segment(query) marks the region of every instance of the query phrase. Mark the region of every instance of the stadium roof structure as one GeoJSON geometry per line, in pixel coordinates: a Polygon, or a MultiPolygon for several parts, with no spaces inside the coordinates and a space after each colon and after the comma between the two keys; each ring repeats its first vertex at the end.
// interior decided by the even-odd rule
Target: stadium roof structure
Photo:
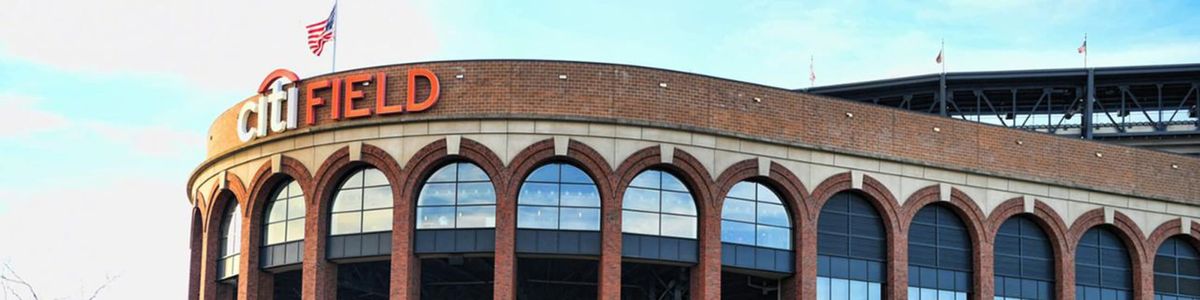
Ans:
{"type": "Polygon", "coordinates": [[[1179,64],[1175,65],[1161,65],[1060,69],[967,72],[951,72],[817,87],[795,91],[835,97],[991,124],[1064,136],[1099,140],[1200,157],[1200,110],[1197,106],[1200,95],[1200,64],[1179,64]]]}

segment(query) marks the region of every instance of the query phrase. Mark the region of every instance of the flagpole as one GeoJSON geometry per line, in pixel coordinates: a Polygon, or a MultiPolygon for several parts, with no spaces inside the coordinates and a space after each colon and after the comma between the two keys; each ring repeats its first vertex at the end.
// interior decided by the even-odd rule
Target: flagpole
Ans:
{"type": "Polygon", "coordinates": [[[813,55],[810,54],[810,89],[815,86],[815,77],[814,64],[814,60],[813,55]]]}
{"type": "Polygon", "coordinates": [[[1088,58],[1087,60],[1088,52],[1086,46],[1087,46],[1086,41],[1087,43],[1087,34],[1085,31],[1084,44],[1083,42],[1084,48],[1084,69],[1086,70],[1088,66],[1088,58]]]}
{"type": "Polygon", "coordinates": [[[337,9],[338,4],[338,0],[335,0],[335,4],[334,8],[333,19],[329,21],[334,22],[333,46],[332,53],[331,73],[336,71],[336,51],[339,37],[337,33],[339,27],[338,23],[338,15],[339,13],[337,9]]]}
{"type": "Polygon", "coordinates": [[[941,74],[942,73],[944,76],[945,72],[945,68],[946,62],[945,64],[944,47],[944,37],[941,41],[941,48],[939,52],[940,53],[942,54],[942,61],[940,64],[942,68],[941,74]]]}

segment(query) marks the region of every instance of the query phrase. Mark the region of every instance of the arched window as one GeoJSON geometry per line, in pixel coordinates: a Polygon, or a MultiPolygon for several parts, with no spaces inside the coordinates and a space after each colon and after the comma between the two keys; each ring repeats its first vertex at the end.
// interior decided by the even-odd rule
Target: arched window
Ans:
{"type": "Polygon", "coordinates": [[[939,204],[925,206],[915,215],[910,226],[908,236],[909,277],[908,300],[968,299],[971,290],[972,258],[972,246],[962,221],[950,208],[939,204]]]}
{"type": "Polygon", "coordinates": [[[1076,299],[1080,300],[1123,299],[1132,299],[1132,275],[1129,255],[1122,240],[1108,226],[1100,226],[1089,229],[1083,236],[1076,248],[1075,265],[1076,299]]]}
{"type": "Polygon", "coordinates": [[[239,261],[240,255],[241,225],[242,221],[240,211],[240,205],[237,203],[231,203],[234,204],[226,209],[222,222],[220,243],[221,247],[219,262],[218,266],[221,268],[218,271],[219,279],[227,279],[238,275],[240,266],[239,261]]]}
{"type": "Polygon", "coordinates": [[[873,206],[859,194],[851,192],[841,192],[830,198],[822,208],[819,218],[818,231],[818,278],[817,287],[818,299],[862,299],[875,300],[882,299],[882,285],[884,281],[884,267],[886,259],[886,241],[882,220],[873,206]]]}
{"type": "Polygon", "coordinates": [[[592,179],[580,169],[572,165],[560,163],[550,163],[538,168],[529,175],[522,184],[518,198],[517,228],[599,231],[600,201],[598,190],[592,179]]]}
{"type": "Polygon", "coordinates": [[[392,213],[393,201],[391,188],[385,175],[377,169],[371,168],[366,168],[354,172],[344,181],[335,196],[332,207],[331,227],[330,235],[345,235],[388,231],[392,230],[392,213]]]}
{"type": "Polygon", "coordinates": [[[1186,238],[1177,236],[1169,239],[1160,246],[1157,252],[1154,263],[1154,275],[1155,300],[1191,300],[1200,299],[1200,255],[1193,246],[1186,238]]]}
{"type": "Polygon", "coordinates": [[[690,191],[678,178],[671,174],[660,170],[646,170],[635,177],[632,181],[624,194],[622,206],[622,231],[627,233],[674,237],[693,239],[697,238],[697,211],[690,191]]]}
{"type": "Polygon", "coordinates": [[[292,179],[283,184],[275,193],[266,211],[266,218],[264,234],[264,245],[268,246],[303,240],[304,236],[305,200],[299,184],[292,179]]]}
{"type": "Polygon", "coordinates": [[[723,242],[787,250],[792,249],[791,236],[791,222],[787,211],[777,194],[765,185],[756,182],[742,181],[733,186],[726,197],[723,204],[721,226],[721,238],[723,242]]]}
{"type": "Polygon", "coordinates": [[[422,187],[417,200],[417,229],[480,228],[495,228],[495,208],[496,198],[494,188],[488,175],[476,165],[468,162],[455,162],[442,167],[432,174],[426,181],[422,187]]]}
{"type": "Polygon", "coordinates": [[[1027,216],[1016,216],[1005,221],[997,233],[994,244],[994,283],[996,300],[1034,299],[1039,300],[1054,299],[1054,267],[1052,257],[1052,249],[1048,239],[1041,227],[1027,216]]]}

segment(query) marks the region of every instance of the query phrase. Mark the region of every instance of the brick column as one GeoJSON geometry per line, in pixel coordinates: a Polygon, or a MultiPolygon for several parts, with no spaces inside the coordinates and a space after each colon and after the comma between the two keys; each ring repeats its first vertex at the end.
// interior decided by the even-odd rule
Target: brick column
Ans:
{"type": "Polygon", "coordinates": [[[312,204],[323,202],[310,200],[306,209],[305,230],[305,245],[303,261],[302,280],[302,291],[305,300],[332,300],[336,299],[337,266],[324,259],[327,239],[327,228],[320,224],[326,224],[328,217],[321,213],[319,208],[312,204]]]}
{"type": "Polygon", "coordinates": [[[976,251],[977,255],[973,258],[976,271],[972,278],[974,282],[972,286],[975,293],[974,299],[981,300],[990,300],[994,299],[995,294],[994,285],[995,281],[994,276],[994,238],[995,231],[990,228],[984,231],[986,236],[981,239],[982,241],[976,247],[976,251]]]}
{"type": "MultiPolygon", "coordinates": [[[[272,281],[272,275],[264,272],[258,267],[259,263],[259,243],[254,241],[262,240],[256,236],[259,231],[251,229],[256,225],[250,220],[253,216],[242,215],[243,221],[241,231],[241,242],[239,269],[239,277],[237,282],[238,296],[238,300],[273,299],[273,292],[269,283],[267,289],[263,289],[261,285],[262,281],[272,281]]],[[[248,205],[244,210],[251,210],[248,205]]]]}
{"type": "MultiPolygon", "coordinates": [[[[719,217],[710,213],[714,211],[711,207],[706,209],[709,213],[701,212],[699,224],[698,255],[698,264],[691,270],[691,293],[692,299],[721,299],[721,253],[719,217]]],[[[699,204],[711,203],[710,201],[700,200],[699,204]]]]}
{"type": "Polygon", "coordinates": [[[515,231],[516,225],[516,201],[514,193],[509,193],[503,181],[498,181],[496,185],[501,190],[497,191],[495,239],[494,262],[494,275],[493,298],[497,300],[506,300],[515,299],[516,281],[515,231]]]}
{"type": "Polygon", "coordinates": [[[599,272],[599,282],[597,299],[612,300],[621,299],[622,247],[621,216],[621,207],[617,197],[621,197],[624,191],[617,191],[608,198],[602,200],[601,234],[602,238],[599,272]]]}
{"type": "Polygon", "coordinates": [[[907,228],[901,228],[899,221],[887,226],[891,228],[887,255],[887,272],[885,275],[887,282],[885,290],[886,295],[891,295],[888,299],[903,300],[907,299],[908,272],[907,233],[907,228]]]}

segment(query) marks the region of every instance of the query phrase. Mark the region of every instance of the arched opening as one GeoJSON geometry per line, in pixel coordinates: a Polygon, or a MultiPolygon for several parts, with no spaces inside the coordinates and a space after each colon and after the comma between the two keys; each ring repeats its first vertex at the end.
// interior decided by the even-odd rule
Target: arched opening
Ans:
{"type": "Polygon", "coordinates": [[[421,299],[469,299],[490,298],[493,294],[493,284],[495,237],[496,195],[494,185],[486,172],[474,163],[463,161],[458,161],[443,165],[422,181],[416,201],[415,252],[421,260],[421,299]]]}
{"type": "Polygon", "coordinates": [[[273,299],[300,299],[302,288],[301,266],[304,249],[305,215],[306,211],[304,194],[297,182],[290,179],[281,181],[270,195],[270,199],[262,216],[262,241],[259,260],[261,268],[272,276],[273,299]]]}
{"type": "Polygon", "coordinates": [[[886,237],[881,217],[871,203],[861,195],[855,192],[841,192],[832,196],[822,207],[818,221],[818,270],[817,291],[818,299],[860,299],[881,300],[885,282],[886,250],[886,237]]]}
{"type": "Polygon", "coordinates": [[[217,279],[218,283],[217,292],[219,297],[227,295],[232,299],[236,299],[237,295],[237,282],[240,271],[241,238],[242,222],[240,204],[230,198],[230,204],[227,204],[225,210],[222,212],[221,219],[219,247],[219,254],[217,262],[217,279]]]}
{"type": "Polygon", "coordinates": [[[1154,267],[1154,287],[1156,300],[1189,300],[1200,299],[1200,255],[1193,243],[1189,242],[1189,237],[1180,235],[1170,238],[1160,245],[1155,256],[1154,267]]]}
{"type": "Polygon", "coordinates": [[[1132,287],[1132,275],[1130,257],[1125,244],[1110,225],[1101,225],[1089,229],[1083,236],[1076,247],[1075,268],[1076,300],[1098,300],[1109,299],[1124,300],[1133,298],[1132,287]]]}
{"type": "Polygon", "coordinates": [[[997,300],[1045,300],[1054,299],[1054,279],[1055,273],[1052,247],[1042,227],[1029,215],[1019,215],[1006,220],[997,232],[994,243],[994,291],[997,300]]]}
{"type": "Polygon", "coordinates": [[[650,169],[641,172],[633,179],[624,193],[622,204],[622,297],[632,299],[661,298],[686,298],[689,294],[689,278],[691,267],[698,261],[697,246],[697,209],[690,189],[675,175],[664,170],[650,169]]]}
{"type": "Polygon", "coordinates": [[[947,205],[935,203],[924,207],[917,212],[910,225],[908,235],[908,299],[915,300],[970,299],[973,269],[972,260],[972,247],[968,232],[959,216],[947,205]]]}
{"type": "Polygon", "coordinates": [[[600,246],[600,195],[594,180],[580,168],[570,164],[553,162],[541,166],[529,174],[522,182],[517,199],[517,232],[515,249],[518,254],[517,293],[519,299],[594,298],[597,294],[600,246]]]}
{"type": "Polygon", "coordinates": [[[721,289],[722,297],[732,299],[778,299],[780,291],[781,279],[793,275],[794,257],[792,237],[792,221],[787,208],[778,193],[766,185],[755,181],[742,181],[733,185],[723,201],[721,220],[722,262],[721,289]]]}
{"type": "Polygon", "coordinates": [[[368,167],[350,171],[341,181],[339,187],[332,196],[330,213],[329,236],[327,243],[327,257],[337,264],[337,294],[339,299],[388,299],[389,290],[393,196],[391,187],[385,175],[378,169],[368,167]]]}

